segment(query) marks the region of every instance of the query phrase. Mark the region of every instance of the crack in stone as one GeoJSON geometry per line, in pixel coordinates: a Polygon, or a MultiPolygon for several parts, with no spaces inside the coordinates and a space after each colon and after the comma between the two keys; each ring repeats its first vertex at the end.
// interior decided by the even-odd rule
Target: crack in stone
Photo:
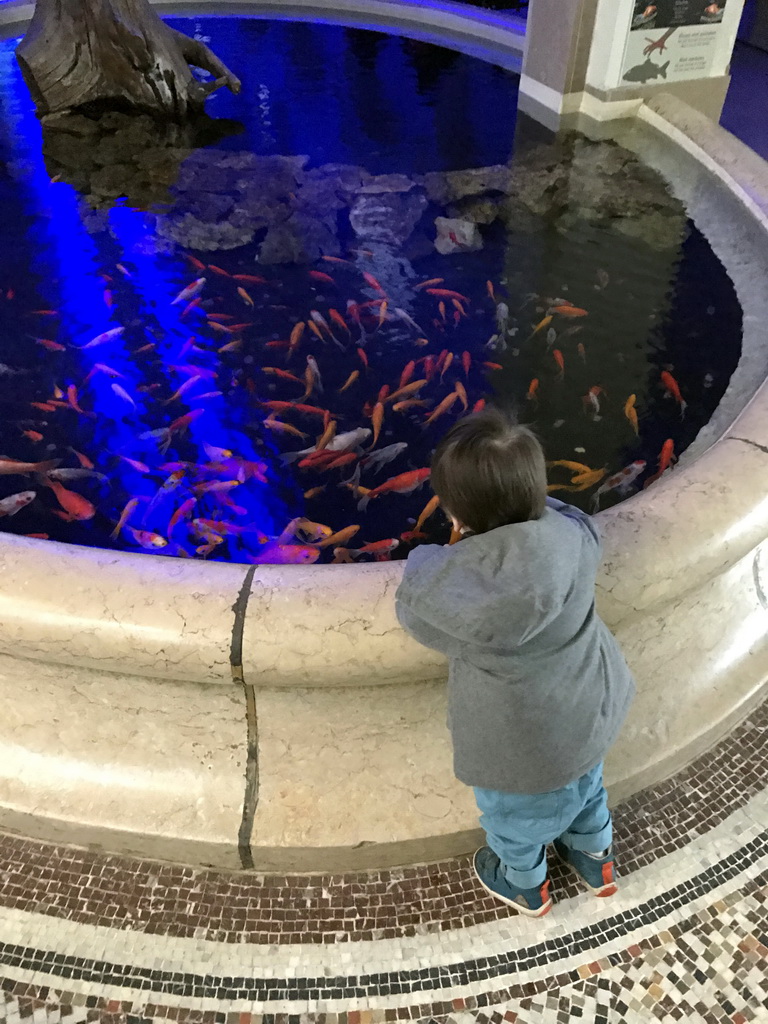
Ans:
{"type": "Polygon", "coordinates": [[[760,549],[758,549],[753,560],[753,578],[756,592],[759,603],[764,609],[768,610],[768,598],[762,584],[759,561],[760,555],[760,549]]]}
{"type": "Polygon", "coordinates": [[[738,437],[731,437],[728,439],[732,440],[739,441],[754,447],[766,454],[768,454],[768,446],[762,445],[750,439],[738,437]]]}

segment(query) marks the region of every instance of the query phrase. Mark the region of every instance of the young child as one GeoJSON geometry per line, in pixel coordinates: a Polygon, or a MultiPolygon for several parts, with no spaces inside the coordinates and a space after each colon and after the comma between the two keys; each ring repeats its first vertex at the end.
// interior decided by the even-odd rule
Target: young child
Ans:
{"type": "Polygon", "coordinates": [[[460,420],[440,442],[433,456],[431,484],[462,540],[453,546],[423,545],[410,552],[396,597],[397,620],[418,641],[449,656],[448,724],[452,734],[455,776],[474,790],[488,844],[474,853],[473,868],[485,890],[525,915],[542,916],[552,907],[544,846],[549,843],[597,897],[616,892],[612,846],[612,822],[602,781],[603,760],[619,732],[636,688],[616,640],[595,612],[595,578],[602,551],[594,520],[576,508],[548,497],[544,453],[531,430],[514,424],[500,411],[488,409],[460,420]]]}

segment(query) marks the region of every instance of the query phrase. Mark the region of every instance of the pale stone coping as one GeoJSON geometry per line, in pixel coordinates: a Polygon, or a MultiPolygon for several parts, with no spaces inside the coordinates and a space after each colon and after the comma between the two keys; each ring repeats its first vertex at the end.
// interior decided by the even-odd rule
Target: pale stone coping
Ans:
{"type": "MultiPolygon", "coordinates": [[[[330,21],[350,26],[392,32],[439,45],[446,45],[472,56],[493,61],[511,70],[520,70],[525,42],[525,20],[510,14],[489,11],[446,0],[432,0],[429,4],[415,0],[149,0],[163,14],[180,16],[223,16],[330,21]]],[[[0,38],[23,31],[33,14],[34,5],[25,0],[0,0],[0,38]]]]}

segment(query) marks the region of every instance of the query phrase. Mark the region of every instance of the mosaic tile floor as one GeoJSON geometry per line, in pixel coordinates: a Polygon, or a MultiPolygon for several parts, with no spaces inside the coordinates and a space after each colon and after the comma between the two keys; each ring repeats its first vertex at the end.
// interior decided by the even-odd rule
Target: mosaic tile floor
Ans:
{"type": "Polygon", "coordinates": [[[551,865],[556,906],[543,920],[523,919],[485,893],[473,877],[468,856],[445,862],[346,875],[277,876],[195,869],[0,836],[0,1021],[40,1024],[88,1021],[141,1024],[168,1019],[201,1024],[367,1024],[404,1019],[442,1024],[559,1023],[578,1019],[597,1024],[656,1021],[768,1021],[768,702],[717,747],[674,778],[633,797],[614,811],[621,891],[602,901],[580,891],[558,862],[551,865]]]}

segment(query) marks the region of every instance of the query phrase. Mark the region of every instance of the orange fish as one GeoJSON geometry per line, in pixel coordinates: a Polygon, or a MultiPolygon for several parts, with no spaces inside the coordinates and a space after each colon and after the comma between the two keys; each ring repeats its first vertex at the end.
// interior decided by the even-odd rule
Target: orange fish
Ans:
{"type": "Polygon", "coordinates": [[[289,434],[297,437],[301,439],[305,439],[309,436],[290,424],[281,422],[271,415],[264,420],[263,425],[269,429],[277,432],[289,434]]]}
{"type": "Polygon", "coordinates": [[[535,335],[549,326],[552,321],[553,317],[552,315],[547,315],[537,324],[528,339],[531,340],[535,335]]]}
{"type": "Polygon", "coordinates": [[[334,323],[345,331],[349,336],[351,332],[346,322],[339,312],[335,309],[331,308],[328,312],[329,316],[334,323]]]}
{"type": "Polygon", "coordinates": [[[667,439],[663,444],[659,456],[657,472],[647,479],[644,483],[643,488],[647,487],[656,480],[660,478],[665,471],[670,467],[674,458],[674,443],[673,439],[667,439]]]}
{"type": "Polygon", "coordinates": [[[450,410],[455,402],[459,397],[458,393],[454,391],[441,401],[434,411],[428,417],[421,426],[425,427],[434,422],[440,416],[450,410]]]}
{"type": "Polygon", "coordinates": [[[197,497],[191,497],[186,500],[178,507],[169,520],[165,535],[170,538],[173,531],[181,521],[189,516],[197,501],[197,497]]]}
{"type": "Polygon", "coordinates": [[[258,555],[246,555],[247,561],[253,564],[310,564],[316,562],[320,553],[317,547],[306,545],[299,545],[271,543],[261,550],[258,555]]]}
{"type": "Polygon", "coordinates": [[[414,527],[414,531],[416,532],[420,531],[425,522],[431,517],[440,505],[440,498],[435,494],[429,501],[420,514],[414,527]]]}
{"type": "Polygon", "coordinates": [[[680,407],[680,413],[681,419],[683,418],[688,404],[683,400],[678,383],[673,376],[666,370],[661,372],[661,381],[668,394],[671,394],[680,407]]]}
{"type": "Polygon", "coordinates": [[[274,367],[270,367],[262,367],[262,372],[266,374],[276,376],[282,379],[304,386],[304,382],[299,378],[290,372],[274,367]]]}
{"type": "Polygon", "coordinates": [[[470,353],[466,350],[462,352],[462,364],[464,371],[465,375],[465,379],[467,379],[472,362],[472,358],[470,353]]]}
{"type": "Polygon", "coordinates": [[[74,449],[70,447],[70,451],[75,455],[79,462],[81,467],[87,469],[94,469],[94,464],[90,458],[74,449]]]}
{"type": "Polygon", "coordinates": [[[204,409],[196,409],[178,418],[171,423],[168,428],[169,433],[180,432],[184,432],[190,425],[196,419],[203,414],[204,409]]]}
{"type": "Polygon", "coordinates": [[[234,280],[245,283],[266,285],[269,282],[264,278],[258,275],[242,274],[232,275],[234,280]]]}
{"type": "Polygon", "coordinates": [[[304,321],[299,321],[294,327],[291,332],[290,337],[288,354],[287,358],[289,359],[298,346],[299,343],[304,333],[306,325],[304,321]]]}
{"type": "Polygon", "coordinates": [[[30,406],[42,411],[48,412],[52,412],[56,410],[57,405],[52,402],[29,402],[30,406]]]}
{"type": "Polygon", "coordinates": [[[638,417],[635,407],[636,395],[632,393],[627,400],[624,407],[624,413],[637,436],[639,433],[638,417]]]}
{"type": "Polygon", "coordinates": [[[254,305],[253,300],[247,291],[241,285],[237,289],[238,294],[246,304],[248,306],[253,309],[254,305]]]}
{"type": "Polygon", "coordinates": [[[396,401],[415,394],[424,387],[427,383],[426,379],[421,379],[409,383],[402,387],[386,398],[387,403],[396,401]]]}
{"type": "Polygon", "coordinates": [[[426,289],[427,293],[441,298],[452,299],[456,299],[468,304],[470,301],[468,297],[454,291],[446,289],[430,288],[426,289]]]}
{"type": "Polygon", "coordinates": [[[306,499],[313,499],[320,496],[325,490],[325,484],[320,486],[312,487],[304,492],[303,497],[306,499]]]}
{"type": "Polygon", "coordinates": [[[110,535],[110,539],[115,540],[117,539],[122,529],[125,525],[128,519],[139,504],[139,497],[133,497],[126,503],[115,528],[110,535]]]}
{"type": "Polygon", "coordinates": [[[429,401],[417,399],[408,399],[408,400],[396,402],[392,407],[394,412],[406,412],[408,409],[428,407],[431,403],[429,401]]]}
{"type": "Polygon", "coordinates": [[[588,316],[588,311],[572,305],[565,305],[562,304],[551,307],[551,312],[569,318],[588,316]]]}
{"type": "Polygon", "coordinates": [[[503,369],[502,365],[494,362],[484,361],[482,365],[486,368],[494,371],[503,369]]]}
{"type": "Polygon", "coordinates": [[[414,290],[417,291],[422,289],[432,287],[444,283],[444,278],[434,278],[420,283],[414,286],[414,290]]]}
{"type": "Polygon", "coordinates": [[[336,282],[334,280],[331,276],[322,272],[314,270],[310,270],[308,273],[312,279],[335,285],[336,282]]]}
{"type": "Polygon", "coordinates": [[[357,351],[358,356],[366,369],[368,369],[369,364],[368,359],[366,352],[362,348],[358,347],[356,351],[357,351]]]}
{"type": "Polygon", "coordinates": [[[41,338],[36,338],[34,342],[50,351],[65,351],[66,346],[53,340],[41,338]]]}
{"type": "Polygon", "coordinates": [[[402,388],[412,379],[415,369],[416,364],[414,360],[412,360],[407,363],[402,372],[399,381],[398,388],[402,388]]]}
{"type": "Polygon", "coordinates": [[[92,519],[95,514],[96,510],[92,503],[76,492],[68,490],[59,483],[46,477],[40,480],[53,490],[60,505],[71,518],[79,521],[92,519]]]}
{"type": "Polygon", "coordinates": [[[384,418],[385,410],[382,402],[378,401],[374,407],[371,415],[373,432],[373,438],[368,450],[374,448],[378,440],[384,418]]]}
{"type": "Polygon", "coordinates": [[[536,401],[538,400],[539,378],[533,378],[530,383],[528,390],[526,394],[526,400],[536,401]]]}
{"type": "Polygon", "coordinates": [[[486,287],[489,298],[493,301],[496,302],[494,287],[492,282],[489,279],[486,283],[486,287]]]}
{"type": "Polygon", "coordinates": [[[351,525],[324,538],[317,543],[316,547],[320,549],[345,543],[358,533],[360,529],[360,525],[351,525]]]}
{"type": "Polygon", "coordinates": [[[215,265],[208,265],[208,269],[212,271],[216,274],[220,276],[227,277],[231,276],[228,271],[215,265]]]}
{"type": "Polygon", "coordinates": [[[564,358],[562,352],[558,349],[554,349],[552,354],[555,361],[559,369],[558,377],[562,379],[564,375],[564,358]]]}
{"type": "Polygon", "coordinates": [[[386,294],[385,291],[377,279],[367,272],[363,272],[363,277],[368,284],[377,291],[383,294],[386,294]]]}
{"type": "Polygon", "coordinates": [[[321,451],[327,447],[336,435],[337,427],[337,423],[335,420],[331,420],[317,441],[316,447],[315,451],[321,451]]]}
{"type": "Polygon", "coordinates": [[[338,393],[341,393],[345,391],[354,384],[357,379],[359,378],[360,372],[359,370],[353,370],[350,374],[345,382],[342,387],[338,389],[338,393]]]}
{"type": "Polygon", "coordinates": [[[458,396],[462,403],[465,412],[468,408],[468,397],[464,386],[458,379],[455,383],[455,390],[458,396]]]}
{"type": "Polygon", "coordinates": [[[45,436],[37,431],[31,430],[23,430],[21,434],[33,442],[41,442],[45,436]]]}
{"type": "Polygon", "coordinates": [[[403,473],[391,478],[379,486],[371,490],[359,500],[357,507],[359,511],[365,511],[369,501],[383,494],[390,493],[399,493],[403,494],[410,493],[426,482],[432,472],[428,467],[403,473]]]}
{"type": "Polygon", "coordinates": [[[126,525],[125,529],[130,533],[136,543],[143,547],[148,549],[165,547],[167,544],[167,540],[158,534],[150,531],[138,530],[126,525]]]}
{"type": "Polygon", "coordinates": [[[577,343],[577,350],[578,354],[584,363],[586,363],[586,352],[583,343],[577,343]]]}
{"type": "Polygon", "coordinates": [[[445,373],[451,365],[454,359],[454,352],[448,352],[443,363],[442,368],[440,372],[440,380],[442,381],[445,373]]]}

